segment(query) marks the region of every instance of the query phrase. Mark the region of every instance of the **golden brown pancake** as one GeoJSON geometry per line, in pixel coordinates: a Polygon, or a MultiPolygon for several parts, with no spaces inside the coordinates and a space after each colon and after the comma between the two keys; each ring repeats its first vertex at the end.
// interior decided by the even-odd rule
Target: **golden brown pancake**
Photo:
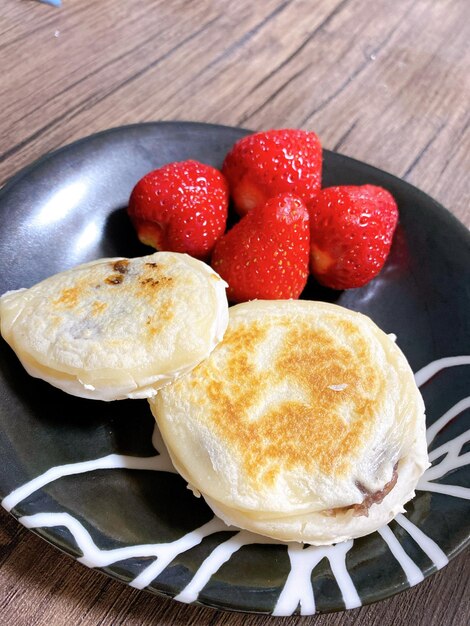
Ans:
{"type": "Polygon", "coordinates": [[[145,257],[104,259],[85,264],[53,276],[30,288],[4,294],[0,300],[0,321],[2,335],[14,350],[28,372],[74,395],[104,400],[150,397],[161,387],[192,368],[207,356],[223,336],[228,320],[228,308],[225,292],[226,284],[209,266],[187,255],[167,252],[160,252],[145,257]]]}
{"type": "Polygon", "coordinates": [[[417,480],[427,465],[423,403],[408,363],[394,341],[365,316],[334,305],[305,301],[254,301],[231,308],[229,325],[224,338],[208,359],[183,378],[163,390],[149,402],[176,467],[196,493],[201,493],[216,513],[228,523],[282,540],[327,544],[366,534],[388,522],[413,495],[417,480]]]}

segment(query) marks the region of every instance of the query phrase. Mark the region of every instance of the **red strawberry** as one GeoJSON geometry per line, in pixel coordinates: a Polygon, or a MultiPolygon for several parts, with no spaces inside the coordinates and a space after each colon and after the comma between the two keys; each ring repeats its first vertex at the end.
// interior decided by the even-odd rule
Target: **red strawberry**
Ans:
{"type": "Polygon", "coordinates": [[[281,193],[292,193],[307,203],[321,187],[322,151],[320,141],[315,133],[292,129],[262,131],[261,132],[244,137],[237,142],[226,156],[222,170],[227,179],[237,212],[242,216],[253,208],[264,203],[270,198],[281,193]]]}
{"type": "Polygon", "coordinates": [[[228,189],[226,181],[220,172],[211,166],[191,160],[187,161],[170,163],[145,175],[134,187],[129,201],[128,212],[141,241],[159,250],[184,252],[201,259],[208,258],[217,240],[225,230],[228,206],[228,189]]]}
{"type": "Polygon", "coordinates": [[[308,212],[301,200],[289,194],[283,194],[269,200],[264,204],[252,210],[245,216],[217,242],[212,257],[212,266],[229,284],[227,295],[232,302],[240,302],[252,299],[279,299],[298,298],[306,283],[308,275],[309,253],[309,233],[308,212]]]}
{"type": "Polygon", "coordinates": [[[393,197],[387,190],[371,185],[361,186],[338,186],[323,189],[309,205],[311,233],[311,272],[321,284],[336,289],[348,289],[362,286],[376,276],[382,268],[388,255],[398,218],[398,209],[393,197]]]}

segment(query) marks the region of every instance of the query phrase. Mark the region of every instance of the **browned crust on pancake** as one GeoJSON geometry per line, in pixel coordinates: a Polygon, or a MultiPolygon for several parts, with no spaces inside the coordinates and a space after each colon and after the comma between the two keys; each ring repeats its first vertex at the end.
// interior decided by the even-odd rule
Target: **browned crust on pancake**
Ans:
{"type": "Polygon", "coordinates": [[[165,325],[169,322],[174,318],[174,313],[171,306],[169,302],[165,302],[160,305],[158,310],[158,314],[153,316],[148,316],[146,321],[146,325],[148,332],[151,336],[161,333],[164,329],[165,325]]]}
{"type": "Polygon", "coordinates": [[[95,316],[104,313],[104,312],[108,306],[108,304],[104,302],[100,301],[97,300],[92,303],[92,309],[91,313],[95,316]]]}
{"type": "Polygon", "coordinates": [[[227,331],[222,345],[229,355],[222,372],[217,371],[217,364],[204,363],[197,368],[197,381],[193,379],[192,388],[207,396],[210,412],[204,418],[235,453],[239,455],[246,475],[252,483],[272,484],[280,472],[298,468],[309,472],[318,469],[329,475],[344,476],[372,426],[383,382],[383,375],[370,366],[371,359],[370,350],[354,323],[332,318],[337,328],[348,336],[348,346],[340,347],[330,332],[312,328],[311,322],[299,320],[293,328],[288,317],[277,319],[278,324],[285,324],[288,329],[278,354],[273,355],[272,367],[258,371],[252,356],[257,346],[263,342],[268,332],[268,323],[244,323],[227,331]],[[255,419],[251,418],[252,408],[262,401],[272,387],[284,381],[301,388],[306,402],[287,398],[255,419]],[[341,416],[341,408],[345,403],[354,405],[354,415],[349,425],[341,416]],[[338,384],[347,386],[340,391],[328,388],[338,384]]]}
{"type": "Polygon", "coordinates": [[[71,309],[76,307],[78,303],[82,293],[82,285],[78,284],[77,286],[69,288],[64,289],[56,300],[53,301],[53,305],[60,308],[64,308],[71,309]]]}
{"type": "MultiPolygon", "coordinates": [[[[123,259],[107,264],[112,271],[97,284],[95,274],[89,281],[79,278],[74,286],[64,288],[53,302],[54,307],[59,310],[66,310],[81,309],[83,315],[83,306],[89,307],[89,315],[93,317],[103,312],[108,305],[103,301],[90,300],[96,296],[96,290],[100,288],[100,295],[105,301],[108,288],[114,295],[121,285],[126,289],[132,291],[136,297],[152,301],[162,299],[162,314],[160,318],[162,322],[169,321],[172,317],[170,310],[170,299],[165,300],[165,292],[171,294],[173,286],[173,278],[165,273],[165,265],[157,263],[146,263],[140,270],[139,274],[132,276],[129,265],[129,260],[123,259]]],[[[155,334],[156,324],[152,324],[153,332],[155,334]]]]}

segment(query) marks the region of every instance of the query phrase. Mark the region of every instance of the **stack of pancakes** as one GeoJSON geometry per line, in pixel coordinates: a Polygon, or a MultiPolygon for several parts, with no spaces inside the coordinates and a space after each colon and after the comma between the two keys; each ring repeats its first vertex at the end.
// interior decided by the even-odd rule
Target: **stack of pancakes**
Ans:
{"type": "Polygon", "coordinates": [[[0,321],[2,335],[14,350],[27,371],[33,376],[39,377],[73,395],[104,400],[150,397],[161,387],[191,369],[207,356],[224,335],[228,319],[225,283],[209,266],[187,255],[163,252],[135,259],[104,259],[85,264],[51,277],[30,288],[6,293],[0,299],[0,321]]]}
{"type": "Polygon", "coordinates": [[[147,397],[175,466],[197,496],[201,494],[216,514],[227,523],[281,540],[328,544],[368,534],[391,520],[413,496],[418,479],[428,465],[425,436],[424,406],[409,365],[396,343],[367,317],[335,305],[310,301],[253,301],[228,308],[224,282],[206,264],[181,254],[163,252],[138,259],[106,259],[84,265],[50,278],[29,289],[6,293],[0,300],[1,332],[29,373],[75,395],[106,400],[147,397]]]}

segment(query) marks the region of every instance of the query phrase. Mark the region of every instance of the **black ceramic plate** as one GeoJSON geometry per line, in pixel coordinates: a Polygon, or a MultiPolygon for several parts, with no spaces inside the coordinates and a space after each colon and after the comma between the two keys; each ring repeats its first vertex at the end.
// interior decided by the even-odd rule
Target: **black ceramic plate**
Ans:
{"type": "MultiPolygon", "coordinates": [[[[415,499],[407,506],[407,512],[371,536],[324,549],[263,542],[261,537],[223,528],[201,500],[194,498],[178,475],[166,471],[164,455],[157,457],[152,441],[153,421],[145,401],[95,402],[71,397],[26,374],[4,341],[0,347],[0,494],[3,506],[24,524],[61,549],[120,580],[157,593],[224,609],[282,614],[340,610],[379,600],[409,587],[441,567],[468,543],[470,531],[469,407],[470,357],[470,235],[463,225],[429,197],[404,182],[360,162],[326,151],[324,157],[324,185],[373,183],[389,188],[399,203],[400,221],[389,260],[381,274],[364,288],[338,294],[308,285],[304,298],[331,300],[370,315],[384,331],[395,333],[418,378],[426,404],[432,467],[426,472],[415,499]]],[[[169,161],[193,158],[219,167],[226,152],[246,130],[190,123],[155,123],[114,129],[79,141],[44,158],[14,177],[1,193],[0,292],[30,285],[52,274],[79,263],[106,256],[136,256],[149,251],[138,243],[124,210],[132,187],[144,173],[169,161]]]]}

